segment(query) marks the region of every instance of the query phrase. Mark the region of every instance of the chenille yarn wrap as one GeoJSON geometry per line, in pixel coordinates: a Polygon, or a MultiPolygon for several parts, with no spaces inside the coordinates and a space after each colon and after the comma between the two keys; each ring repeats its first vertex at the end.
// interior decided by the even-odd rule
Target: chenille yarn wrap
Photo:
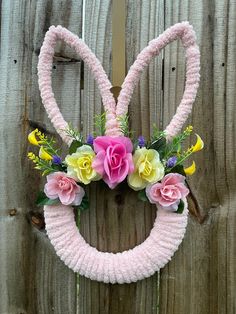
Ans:
{"type": "Polygon", "coordinates": [[[110,136],[120,133],[119,131],[115,113],[116,105],[114,98],[110,90],[112,86],[100,62],[85,43],[77,36],[61,26],[51,26],[45,36],[43,44],[40,51],[38,66],[38,79],[41,96],[43,103],[50,119],[57,132],[68,145],[71,143],[71,138],[66,135],[65,129],[67,128],[68,124],[64,119],[59,109],[52,90],[52,84],[51,75],[55,45],[58,40],[62,40],[69,46],[74,49],[92,72],[95,79],[97,81],[106,114],[106,134],[110,136]]]}
{"type": "Polygon", "coordinates": [[[176,113],[165,130],[168,139],[170,139],[179,133],[191,112],[193,103],[196,97],[198,87],[200,78],[200,54],[199,49],[196,43],[196,37],[192,26],[187,22],[181,22],[183,23],[178,23],[164,31],[163,34],[149,42],[148,46],[142,50],[133,64],[130,68],[128,73],[122,85],[122,88],[118,100],[116,111],[117,118],[118,118],[128,113],[128,106],[133,92],[143,70],[150,62],[153,57],[159,54],[162,49],[171,42],[179,38],[181,40],[186,52],[186,78],[184,94],[179,106],[178,107],[176,113]]]}
{"type": "MultiPolygon", "coordinates": [[[[130,100],[134,89],[140,77],[142,71],[149,63],[154,56],[158,55],[167,44],[179,38],[182,42],[186,52],[186,78],[184,95],[171,122],[166,128],[167,139],[170,139],[180,131],[192,109],[192,105],[195,99],[200,77],[199,73],[200,67],[200,55],[192,26],[187,22],[181,22],[167,29],[162,35],[151,41],[147,47],[142,50],[126,76],[116,105],[114,98],[110,90],[112,86],[101,64],[85,43],[75,35],[61,26],[52,26],[46,34],[40,53],[38,67],[39,86],[43,103],[48,114],[55,128],[64,141],[69,145],[72,141],[63,130],[68,126],[59,109],[52,90],[51,73],[54,51],[57,40],[63,40],[79,54],[92,72],[98,84],[106,114],[106,135],[113,136],[123,136],[119,126],[119,118],[127,113],[130,100]]],[[[74,212],[72,207],[63,205],[53,206],[44,206],[46,229],[49,238],[57,254],[66,265],[74,271],[91,279],[108,283],[129,283],[149,277],[168,263],[182,241],[186,230],[188,211],[187,202],[184,198],[184,210],[182,215],[167,211],[157,205],[157,214],[154,226],[146,240],[132,249],[117,253],[101,252],[91,246],[84,240],[75,224],[74,212]]]]}
{"type": "Polygon", "coordinates": [[[165,265],[171,258],[181,242],[184,236],[186,228],[188,212],[186,198],[184,201],[185,207],[184,212],[180,214],[169,212],[161,208],[158,208],[157,214],[154,226],[146,240],[132,249],[118,253],[101,252],[87,243],[81,235],[75,223],[73,208],[68,206],[45,206],[44,211],[47,234],[57,254],[66,265],[74,271],[90,279],[107,283],[131,283],[149,277],[165,265]]]}
{"type": "Polygon", "coordinates": [[[200,70],[200,56],[199,49],[196,43],[195,33],[192,26],[187,22],[183,22],[176,24],[165,31],[158,37],[149,42],[149,45],[141,51],[133,65],[131,67],[125,79],[116,105],[115,100],[110,90],[112,86],[100,62],[85,43],[77,36],[61,26],[51,26],[45,37],[43,44],[40,51],[38,67],[39,87],[41,94],[42,100],[49,117],[58,133],[66,143],[70,144],[71,140],[64,131],[68,125],[64,119],[58,107],[52,90],[51,73],[55,45],[58,40],[63,40],[80,55],[81,59],[87,64],[98,84],[104,107],[106,114],[106,135],[113,136],[121,136],[123,135],[119,127],[119,118],[127,113],[130,100],[134,89],[144,68],[148,65],[153,57],[159,54],[164,47],[171,42],[180,38],[186,51],[186,75],[185,90],[181,101],[174,116],[165,131],[168,139],[178,134],[191,112],[193,103],[195,99],[200,78],[199,72],[200,70]]]}

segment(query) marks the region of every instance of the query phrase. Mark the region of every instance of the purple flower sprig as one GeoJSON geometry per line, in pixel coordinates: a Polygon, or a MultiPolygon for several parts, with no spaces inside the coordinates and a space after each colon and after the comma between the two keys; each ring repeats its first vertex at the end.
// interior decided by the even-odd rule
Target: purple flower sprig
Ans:
{"type": "Polygon", "coordinates": [[[166,165],[169,169],[170,168],[174,167],[177,162],[177,157],[175,156],[170,157],[167,161],[166,165]]]}
{"type": "Polygon", "coordinates": [[[138,137],[138,146],[141,148],[145,146],[145,139],[142,135],[138,137]]]}
{"type": "Polygon", "coordinates": [[[94,138],[90,133],[87,138],[87,139],[86,143],[90,145],[93,145],[94,138]]]}
{"type": "Polygon", "coordinates": [[[54,155],[52,156],[53,160],[52,158],[52,163],[56,165],[60,165],[62,162],[62,161],[61,157],[57,155],[54,155]]]}

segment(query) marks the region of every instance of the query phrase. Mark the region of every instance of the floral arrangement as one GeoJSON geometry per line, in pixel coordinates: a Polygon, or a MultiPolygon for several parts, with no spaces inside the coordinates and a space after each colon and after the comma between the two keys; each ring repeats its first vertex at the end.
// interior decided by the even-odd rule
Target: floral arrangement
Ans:
{"type": "Polygon", "coordinates": [[[196,169],[195,161],[187,168],[182,165],[191,155],[204,147],[204,143],[197,133],[197,142],[186,150],[182,148],[184,140],[193,132],[192,126],[188,126],[182,133],[174,137],[171,141],[167,141],[165,132],[159,132],[155,126],[154,131],[150,141],[146,141],[144,137],[140,135],[136,140],[130,133],[128,127],[128,118],[126,117],[119,122],[124,136],[115,137],[105,136],[105,114],[96,117],[95,124],[100,129],[100,134],[89,135],[85,141],[80,133],[69,126],[65,131],[72,139],[69,151],[63,161],[59,149],[55,149],[55,140],[47,137],[37,129],[28,134],[28,139],[31,144],[39,147],[38,156],[32,152],[28,152],[28,158],[35,164],[35,168],[41,170],[47,181],[37,200],[37,205],[55,205],[60,203],[64,205],[70,205],[80,209],[85,209],[89,207],[88,197],[85,192],[84,187],[94,181],[102,180],[112,189],[127,179],[128,186],[137,192],[140,199],[158,205],[167,210],[182,214],[184,207],[183,199],[190,193],[185,181],[187,175],[192,175],[196,169]]]}

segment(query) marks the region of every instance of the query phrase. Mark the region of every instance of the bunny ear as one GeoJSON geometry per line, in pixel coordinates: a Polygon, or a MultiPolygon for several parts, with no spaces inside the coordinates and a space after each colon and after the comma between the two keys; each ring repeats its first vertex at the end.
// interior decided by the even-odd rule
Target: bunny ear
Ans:
{"type": "Polygon", "coordinates": [[[51,26],[48,32],[47,32],[40,52],[38,66],[38,75],[39,87],[41,94],[42,100],[49,117],[55,128],[64,141],[68,144],[71,142],[71,138],[67,136],[64,130],[66,129],[68,125],[61,113],[56,102],[52,89],[51,71],[53,60],[54,50],[57,40],[62,40],[77,52],[92,72],[94,77],[98,84],[106,113],[106,135],[112,135],[116,133],[118,129],[118,125],[115,112],[116,104],[113,96],[110,90],[112,86],[100,62],[87,46],[80,38],[61,26],[51,26]]]}
{"type": "Polygon", "coordinates": [[[186,78],[185,89],[183,97],[177,110],[169,125],[166,128],[167,138],[171,138],[177,134],[181,129],[192,109],[192,105],[195,99],[200,77],[199,70],[200,72],[200,54],[199,49],[196,43],[195,33],[192,26],[187,22],[181,22],[169,28],[157,38],[149,42],[149,45],[141,51],[133,65],[131,67],[122,86],[122,89],[118,98],[116,113],[118,119],[127,113],[130,100],[135,87],[143,70],[150,62],[153,56],[158,55],[163,48],[171,42],[179,38],[180,38],[186,51],[186,78]]]}

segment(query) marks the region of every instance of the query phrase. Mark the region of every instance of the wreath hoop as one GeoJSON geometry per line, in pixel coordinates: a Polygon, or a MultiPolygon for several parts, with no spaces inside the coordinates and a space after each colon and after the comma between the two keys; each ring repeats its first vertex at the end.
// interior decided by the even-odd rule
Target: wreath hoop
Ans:
{"type": "Polygon", "coordinates": [[[64,263],[75,272],[79,273],[90,279],[107,283],[131,283],[149,277],[168,263],[182,241],[186,230],[188,212],[186,199],[184,212],[181,215],[166,211],[161,208],[158,208],[155,222],[148,238],[142,243],[132,249],[118,253],[101,252],[87,243],[81,235],[76,225],[74,217],[74,211],[72,207],[64,206],[44,206],[46,228],[48,236],[57,254],[64,263]]]}

